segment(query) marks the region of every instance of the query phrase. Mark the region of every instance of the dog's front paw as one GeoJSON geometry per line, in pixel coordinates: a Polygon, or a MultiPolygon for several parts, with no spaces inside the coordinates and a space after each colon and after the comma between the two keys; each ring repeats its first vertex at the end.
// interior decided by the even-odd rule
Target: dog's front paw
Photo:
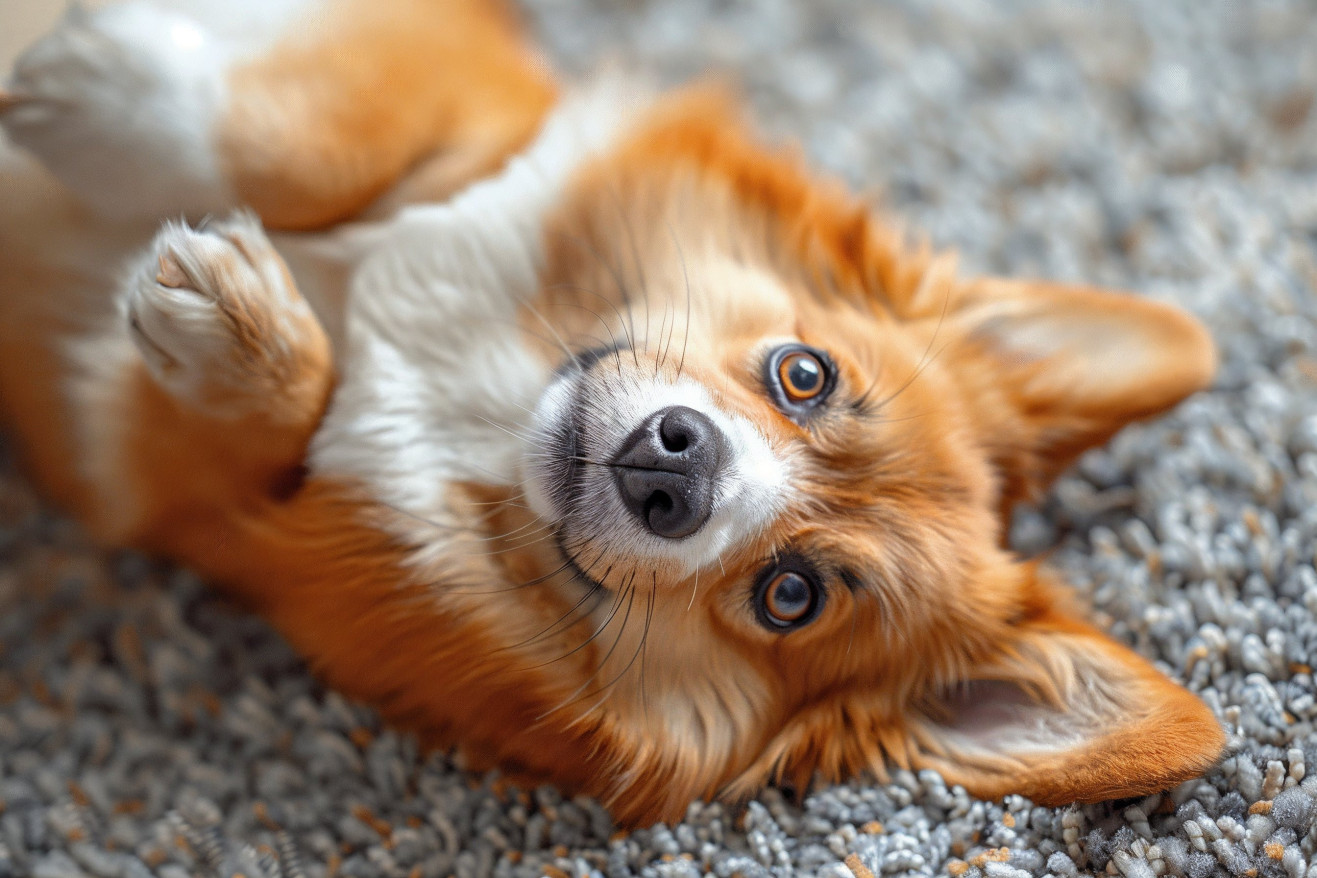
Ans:
{"type": "Polygon", "coordinates": [[[225,54],[204,29],[183,15],[131,1],[91,13],[73,8],[56,29],[28,49],[17,61],[9,81],[0,90],[0,126],[14,143],[30,152],[95,210],[109,217],[146,217],[226,209],[233,204],[210,136],[221,109],[225,54]]]}
{"type": "Polygon", "coordinates": [[[278,422],[294,422],[320,410],[331,378],[328,341],[312,310],[298,292],[284,263],[251,213],[241,213],[195,230],[180,222],[162,227],[132,281],[124,304],[130,333],[155,381],[178,400],[212,417],[237,418],[258,413],[278,422]]]}

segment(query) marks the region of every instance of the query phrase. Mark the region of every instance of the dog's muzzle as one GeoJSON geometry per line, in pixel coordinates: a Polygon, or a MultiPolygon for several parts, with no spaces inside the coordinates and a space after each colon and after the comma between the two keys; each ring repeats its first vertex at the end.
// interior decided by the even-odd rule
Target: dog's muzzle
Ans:
{"type": "Polygon", "coordinates": [[[677,405],[656,411],[625,439],[612,463],[618,491],[627,510],[652,534],[669,539],[679,539],[697,532],[709,519],[713,511],[719,473],[729,454],[726,438],[709,417],[689,407],[677,405]]]}

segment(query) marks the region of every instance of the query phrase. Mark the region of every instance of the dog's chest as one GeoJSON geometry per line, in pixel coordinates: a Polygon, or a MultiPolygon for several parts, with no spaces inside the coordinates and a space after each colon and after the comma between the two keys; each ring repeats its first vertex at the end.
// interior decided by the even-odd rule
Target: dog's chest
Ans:
{"type": "Polygon", "coordinates": [[[525,420],[549,377],[553,365],[531,350],[519,325],[520,290],[534,289],[536,262],[521,250],[512,229],[486,228],[473,235],[462,214],[441,207],[420,210],[401,220],[386,243],[364,261],[350,283],[344,318],[343,366],[333,402],[313,445],[312,467],[321,473],[348,477],[362,484],[376,500],[430,521],[443,518],[448,484],[458,481],[503,486],[515,485],[524,448],[525,420]]]}
{"type": "Polygon", "coordinates": [[[447,487],[457,481],[516,487],[528,446],[529,418],[557,363],[535,336],[552,339],[552,328],[532,310],[543,260],[543,224],[578,167],[616,136],[628,116],[618,111],[620,83],[605,83],[559,107],[533,145],[496,176],[475,185],[446,204],[408,208],[382,225],[343,230],[337,239],[359,253],[345,272],[339,352],[340,380],[329,410],[313,442],[310,463],[314,473],[361,484],[373,499],[414,517],[432,521],[445,518],[447,487]]]}
{"type": "Polygon", "coordinates": [[[531,350],[536,336],[552,337],[551,325],[537,333],[531,304],[540,285],[544,221],[579,166],[615,136],[628,115],[618,112],[620,83],[604,83],[558,107],[535,143],[494,178],[483,180],[445,204],[408,208],[383,224],[341,230],[320,244],[355,250],[342,277],[340,382],[308,458],[314,473],[358,483],[376,500],[422,520],[443,519],[448,485],[456,481],[518,487],[531,414],[556,365],[541,345],[531,350]]]}

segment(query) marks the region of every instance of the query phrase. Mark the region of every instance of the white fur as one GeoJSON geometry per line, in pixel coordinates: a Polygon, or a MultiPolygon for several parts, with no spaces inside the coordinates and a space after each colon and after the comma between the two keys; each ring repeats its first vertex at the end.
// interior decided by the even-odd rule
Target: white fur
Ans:
{"type": "Polygon", "coordinates": [[[361,482],[374,497],[420,520],[444,520],[446,483],[465,479],[496,484],[515,484],[528,413],[549,381],[549,367],[524,347],[515,323],[518,306],[535,296],[542,259],[541,224],[576,168],[607,145],[627,123],[631,89],[611,79],[566,102],[551,116],[537,140],[498,175],[471,187],[448,204],[409,208],[385,226],[344,231],[349,248],[367,240],[373,248],[351,281],[345,318],[346,350],[339,360],[345,368],[330,409],[314,442],[310,459],[314,472],[361,482]]]}
{"type": "Polygon", "coordinates": [[[177,398],[215,417],[237,418],[270,404],[258,394],[244,392],[253,382],[252,370],[256,368],[234,332],[229,313],[258,309],[270,323],[268,362],[277,362],[286,352],[304,343],[303,332],[312,319],[306,301],[291,287],[278,256],[253,215],[243,212],[195,231],[183,223],[166,223],[133,271],[122,303],[130,334],[154,379],[177,398]],[[176,283],[161,283],[161,272],[171,265],[176,283]]]}
{"type": "Polygon", "coordinates": [[[234,65],[267,49],[286,28],[291,17],[318,0],[231,0],[225,3],[133,2],[114,4],[90,13],[74,7],[56,29],[24,52],[4,86],[21,100],[0,116],[0,125],[14,143],[30,151],[88,205],[109,218],[133,218],[222,211],[236,205],[224,175],[213,138],[227,101],[226,77],[234,65]]]}
{"type": "Polygon", "coordinates": [[[103,332],[95,335],[73,337],[62,352],[70,367],[66,389],[67,405],[77,416],[69,419],[78,453],[73,463],[80,476],[97,491],[97,501],[91,525],[101,537],[113,543],[127,538],[136,532],[144,509],[134,480],[124,478],[121,450],[125,447],[136,413],[125,403],[136,398],[131,390],[138,350],[119,332],[103,332]]]}
{"type": "Polygon", "coordinates": [[[1092,647],[1081,638],[1058,636],[1049,642],[1050,650],[1023,645],[1024,657],[1016,667],[1006,666],[998,683],[990,677],[962,685],[946,701],[951,722],[937,727],[936,735],[943,745],[971,758],[1010,759],[1026,754],[1054,754],[1072,751],[1111,733],[1132,710],[1130,691],[1137,691],[1137,683],[1099,654],[1091,654],[1092,647]],[[1053,679],[1045,682],[1060,696],[1060,704],[1054,704],[1030,688],[1029,671],[1044,669],[1053,679]]]}

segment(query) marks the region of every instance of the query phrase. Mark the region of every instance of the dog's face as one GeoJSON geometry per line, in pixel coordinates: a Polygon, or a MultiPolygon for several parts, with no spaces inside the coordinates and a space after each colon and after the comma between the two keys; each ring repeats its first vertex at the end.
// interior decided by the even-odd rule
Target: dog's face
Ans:
{"type": "Polygon", "coordinates": [[[522,473],[529,507],[545,522],[581,596],[567,619],[544,619],[569,631],[589,660],[575,693],[579,708],[609,729],[621,774],[614,789],[647,816],[669,815],[695,795],[749,791],[769,777],[841,776],[897,763],[938,768],[982,795],[1018,790],[1046,802],[1131,794],[1194,773],[1216,756],[1221,734],[1207,710],[1136,656],[1076,621],[1032,568],[1002,550],[1003,511],[1130,420],[1162,410],[1207,380],[1212,348],[1195,323],[1170,309],[1113,294],[1043,285],[956,280],[945,261],[906,254],[868,218],[782,161],[769,160],[690,109],[660,124],[584,178],[546,233],[550,254],[541,297],[525,317],[526,326],[552,326],[555,374],[533,414],[522,473]]]}
{"type": "MultiPolygon", "coordinates": [[[[660,663],[669,649],[678,665],[697,655],[717,670],[709,684],[765,694],[754,712],[776,725],[810,693],[858,681],[886,680],[902,696],[910,643],[921,643],[967,593],[965,581],[1000,559],[992,470],[967,418],[962,389],[934,351],[941,333],[935,322],[918,329],[844,303],[828,303],[769,274],[740,266],[701,264],[687,313],[684,282],[655,309],[667,317],[651,326],[651,344],[623,321],[619,336],[640,335],[635,344],[597,348],[565,360],[535,413],[536,440],[527,462],[528,499],[541,518],[554,523],[558,547],[583,581],[605,592],[654,591],[654,601],[679,611],[653,617],[649,663],[660,663]]],[[[924,667],[932,678],[948,669],[924,667]]]]}

